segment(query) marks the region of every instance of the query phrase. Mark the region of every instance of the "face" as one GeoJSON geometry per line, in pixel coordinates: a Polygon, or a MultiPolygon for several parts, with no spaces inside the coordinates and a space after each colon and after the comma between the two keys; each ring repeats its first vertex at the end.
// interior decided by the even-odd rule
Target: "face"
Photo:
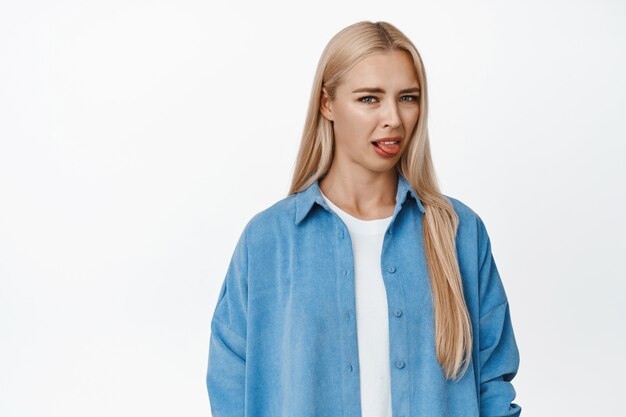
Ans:
{"type": "Polygon", "coordinates": [[[403,51],[394,51],[389,53],[376,54],[361,61],[347,73],[342,84],[337,87],[335,99],[331,100],[325,93],[322,97],[320,111],[325,118],[332,121],[335,139],[335,152],[333,164],[357,165],[366,169],[378,172],[387,171],[397,163],[406,148],[419,116],[419,86],[412,59],[408,53],[403,51]],[[385,137],[387,141],[400,142],[396,144],[382,144],[376,145],[371,142],[385,137]]]}

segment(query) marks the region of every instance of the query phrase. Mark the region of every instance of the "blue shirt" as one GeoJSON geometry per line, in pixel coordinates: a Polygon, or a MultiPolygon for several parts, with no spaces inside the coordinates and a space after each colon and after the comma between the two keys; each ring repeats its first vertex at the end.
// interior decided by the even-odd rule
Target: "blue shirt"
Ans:
{"type": "MultiPolygon", "coordinates": [[[[317,181],[304,190],[288,196],[258,213],[246,224],[236,245],[212,317],[206,383],[213,417],[359,417],[361,413],[358,354],[355,314],[354,262],[350,237],[346,225],[324,200],[317,181]]],[[[490,240],[483,221],[473,210],[455,198],[447,196],[459,218],[456,247],[465,298],[473,329],[473,354],[467,372],[458,381],[447,381],[435,356],[433,302],[422,238],[422,218],[424,207],[406,179],[398,174],[396,202],[391,221],[385,233],[381,256],[381,268],[388,300],[392,405],[393,415],[399,417],[439,417],[519,416],[522,408],[513,402],[516,393],[511,381],[518,371],[519,355],[512,326],[508,300],[491,251],[490,240]]]]}

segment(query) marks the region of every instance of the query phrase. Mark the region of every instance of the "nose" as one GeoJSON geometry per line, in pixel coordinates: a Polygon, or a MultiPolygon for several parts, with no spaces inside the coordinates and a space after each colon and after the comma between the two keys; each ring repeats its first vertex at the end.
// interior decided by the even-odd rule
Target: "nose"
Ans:
{"type": "Polygon", "coordinates": [[[385,126],[389,126],[393,128],[400,126],[401,122],[397,105],[394,101],[387,101],[387,104],[384,109],[382,117],[383,117],[383,121],[385,126]]]}

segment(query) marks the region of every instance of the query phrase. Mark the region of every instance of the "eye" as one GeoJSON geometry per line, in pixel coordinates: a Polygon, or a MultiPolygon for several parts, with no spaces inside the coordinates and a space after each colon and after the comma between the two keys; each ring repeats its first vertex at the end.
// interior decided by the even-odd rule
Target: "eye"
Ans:
{"type": "Polygon", "coordinates": [[[405,95],[407,96],[402,96],[402,98],[410,98],[410,100],[405,100],[405,102],[418,102],[419,100],[419,96],[413,95],[405,95]]]}
{"type": "Polygon", "coordinates": [[[363,101],[366,99],[378,99],[374,96],[365,96],[360,98],[359,97],[359,101],[363,103],[368,104],[373,103],[370,101],[363,101]]]}

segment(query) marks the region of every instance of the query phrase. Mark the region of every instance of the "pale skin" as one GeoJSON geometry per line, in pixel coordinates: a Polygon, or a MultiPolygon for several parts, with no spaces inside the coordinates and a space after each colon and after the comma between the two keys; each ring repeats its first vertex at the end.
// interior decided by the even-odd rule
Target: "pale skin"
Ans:
{"type": "Polygon", "coordinates": [[[333,122],[335,141],[334,159],[327,175],[318,182],[321,190],[333,203],[351,215],[363,220],[385,219],[393,214],[397,189],[397,177],[395,166],[406,148],[418,120],[419,112],[419,85],[412,59],[407,52],[394,51],[373,55],[364,59],[348,72],[344,81],[337,89],[335,99],[331,100],[324,91],[321,99],[320,110],[322,116],[333,122]],[[373,139],[401,136],[400,151],[391,158],[382,157],[374,150],[373,139]],[[364,88],[377,88],[383,91],[353,92],[364,88]]]}

